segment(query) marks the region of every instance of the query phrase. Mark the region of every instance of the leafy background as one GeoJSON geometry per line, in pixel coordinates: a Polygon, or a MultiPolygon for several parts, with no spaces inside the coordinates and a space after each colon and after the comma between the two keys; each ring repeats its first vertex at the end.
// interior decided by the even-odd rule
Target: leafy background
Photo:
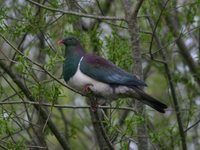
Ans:
{"type": "MultiPolygon", "coordinates": [[[[98,134],[95,129],[94,121],[87,102],[84,97],[72,91],[66,87],[62,75],[63,47],[58,46],[57,41],[69,35],[77,37],[88,52],[97,54],[112,61],[117,65],[132,73],[134,66],[133,50],[131,43],[131,33],[127,21],[123,2],[118,0],[72,0],[39,0],[35,1],[27,0],[8,0],[0,2],[0,99],[0,149],[88,149],[102,149],[98,134]],[[114,19],[106,19],[106,16],[114,16],[114,19]],[[19,86],[16,81],[20,82],[24,86],[19,86]],[[93,14],[93,18],[86,16],[93,14]],[[46,119],[43,118],[46,113],[46,119]]],[[[102,126],[115,149],[137,149],[138,145],[143,144],[137,138],[141,137],[147,140],[148,145],[145,149],[200,149],[199,133],[200,77],[200,32],[199,28],[200,20],[199,0],[179,0],[175,1],[165,0],[147,0],[142,3],[137,18],[138,22],[142,68],[144,80],[149,86],[144,90],[169,106],[164,115],[145,105],[145,116],[139,113],[135,113],[136,109],[129,99],[120,99],[111,105],[116,109],[105,109],[101,117],[102,126]],[[137,126],[145,125],[148,133],[140,136],[137,132],[137,126]],[[177,101],[175,106],[170,83],[172,83],[177,101]],[[168,72],[172,78],[169,80],[168,72]],[[179,113],[180,120],[176,117],[179,113]]],[[[139,2],[129,0],[132,9],[139,2]]]]}

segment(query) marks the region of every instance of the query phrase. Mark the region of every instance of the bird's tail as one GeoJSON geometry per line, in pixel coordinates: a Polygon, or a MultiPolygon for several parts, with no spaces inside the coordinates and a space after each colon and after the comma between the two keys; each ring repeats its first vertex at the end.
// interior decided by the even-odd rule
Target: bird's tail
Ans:
{"type": "Polygon", "coordinates": [[[167,105],[163,104],[165,103],[160,102],[156,99],[146,93],[142,90],[138,88],[134,88],[134,90],[138,95],[138,99],[140,100],[145,104],[146,104],[156,110],[162,113],[165,113],[165,109],[167,108],[167,105]]]}

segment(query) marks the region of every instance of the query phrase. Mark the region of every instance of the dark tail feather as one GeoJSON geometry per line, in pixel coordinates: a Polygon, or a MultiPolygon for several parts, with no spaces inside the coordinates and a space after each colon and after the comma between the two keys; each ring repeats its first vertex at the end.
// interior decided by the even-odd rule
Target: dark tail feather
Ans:
{"type": "Polygon", "coordinates": [[[160,102],[151,96],[146,93],[140,89],[138,88],[134,88],[134,89],[139,96],[140,96],[139,100],[140,100],[144,103],[148,105],[158,111],[162,113],[165,113],[165,109],[167,108],[167,104],[166,106],[165,104],[160,102]]]}

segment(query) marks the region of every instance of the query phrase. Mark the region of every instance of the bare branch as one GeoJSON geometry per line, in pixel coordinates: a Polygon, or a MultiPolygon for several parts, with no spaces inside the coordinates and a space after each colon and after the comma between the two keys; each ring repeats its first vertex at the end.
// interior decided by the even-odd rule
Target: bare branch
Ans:
{"type": "Polygon", "coordinates": [[[65,14],[74,15],[76,16],[89,18],[93,19],[108,20],[124,21],[125,21],[124,17],[119,17],[103,16],[99,16],[93,15],[82,13],[80,13],[72,11],[67,11],[53,8],[46,6],[31,0],[26,0],[33,4],[48,10],[55,12],[59,12],[65,14]]]}
{"type": "MultiPolygon", "coordinates": [[[[163,8],[162,8],[158,18],[153,29],[153,34],[152,34],[150,43],[149,52],[151,59],[154,60],[153,53],[152,55],[152,50],[153,42],[157,27],[161,19],[163,13],[169,1],[170,0],[167,0],[164,5],[163,8]]],[[[151,17],[147,17],[149,21],[150,18],[151,17]]]]}
{"type": "Polygon", "coordinates": [[[185,133],[190,130],[190,129],[194,127],[200,123],[200,119],[197,121],[185,130],[184,129],[184,133],[185,133]]]}
{"type": "MultiPolygon", "coordinates": [[[[77,109],[88,109],[92,107],[88,105],[89,106],[83,106],[67,105],[63,105],[55,104],[45,103],[30,101],[10,101],[8,102],[0,102],[0,105],[4,105],[19,104],[24,104],[37,105],[49,107],[62,108],[77,109]]],[[[137,114],[137,113],[133,108],[129,107],[124,107],[120,106],[122,107],[105,106],[98,106],[98,108],[105,109],[121,110],[126,110],[131,111],[137,114]]]]}
{"type": "Polygon", "coordinates": [[[145,0],[139,0],[136,4],[135,8],[133,9],[134,11],[132,15],[134,15],[131,17],[136,18],[138,15],[138,13],[144,1],[145,0]]]}

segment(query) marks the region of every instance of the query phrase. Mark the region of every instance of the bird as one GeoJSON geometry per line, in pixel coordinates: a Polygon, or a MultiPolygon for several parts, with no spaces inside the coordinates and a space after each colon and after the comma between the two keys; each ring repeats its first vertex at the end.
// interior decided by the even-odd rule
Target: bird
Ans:
{"type": "Polygon", "coordinates": [[[72,36],[67,37],[58,41],[58,44],[64,44],[65,48],[64,56],[63,69],[63,77],[67,85],[79,92],[86,94],[89,93],[95,97],[99,99],[103,99],[109,102],[111,102],[120,98],[132,98],[136,99],[149,106],[161,113],[165,113],[165,109],[167,108],[167,105],[159,101],[142,90],[143,87],[147,86],[145,82],[137,78],[137,76],[127,72],[114,64],[110,61],[104,58],[94,54],[86,53],[81,43],[76,37],[72,36]]]}

